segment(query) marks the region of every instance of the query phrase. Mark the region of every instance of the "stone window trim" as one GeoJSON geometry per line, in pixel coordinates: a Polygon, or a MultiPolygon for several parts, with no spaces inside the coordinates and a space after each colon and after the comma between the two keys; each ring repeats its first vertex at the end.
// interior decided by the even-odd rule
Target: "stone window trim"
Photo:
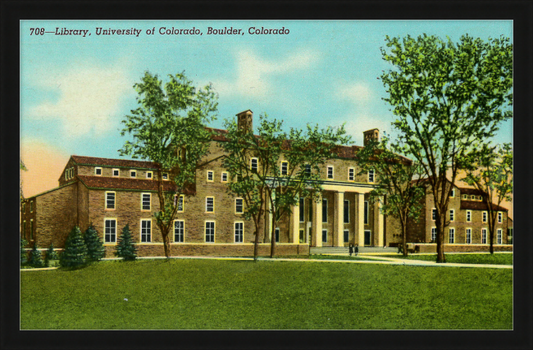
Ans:
{"type": "Polygon", "coordinates": [[[205,213],[215,213],[215,200],[214,196],[206,196],[205,205],[205,213]]]}
{"type": "Polygon", "coordinates": [[[322,223],[328,223],[328,202],[327,198],[323,198],[322,201],[322,223]]]}
{"type": "Polygon", "coordinates": [[[488,213],[487,211],[483,211],[482,214],[482,221],[483,223],[487,223],[488,213]]]}
{"type": "Polygon", "coordinates": [[[437,211],[437,209],[436,208],[432,208],[432,220],[435,221],[436,221],[437,211]]]}
{"type": "Polygon", "coordinates": [[[328,237],[328,230],[326,229],[322,229],[322,243],[327,243],[328,237]]]}
{"type": "Polygon", "coordinates": [[[299,221],[302,222],[300,223],[305,222],[305,199],[301,197],[300,196],[299,203],[299,221]]]}
{"type": "Polygon", "coordinates": [[[464,194],[463,197],[463,199],[467,200],[468,199],[468,195],[466,194],[464,194]]]}
{"type": "Polygon", "coordinates": [[[185,241],[185,220],[181,219],[175,219],[174,221],[173,228],[174,232],[173,239],[173,243],[184,243],[185,241]],[[178,236],[177,232],[178,227],[180,231],[181,229],[181,232],[178,236]],[[177,236],[181,237],[181,241],[176,239],[177,236]],[[180,223],[181,223],[181,227],[179,227],[180,226],[175,224],[180,223]]]}
{"type": "Polygon", "coordinates": [[[162,172],[161,175],[163,181],[169,181],[169,173],[167,172],[162,172]]]}
{"type": "Polygon", "coordinates": [[[174,195],[174,202],[177,207],[177,212],[180,213],[184,212],[184,195],[180,195],[178,200],[177,195],[174,195]]]}
{"type": "Polygon", "coordinates": [[[344,243],[348,243],[349,241],[349,232],[351,232],[347,229],[344,229],[343,232],[344,243]]]}
{"type": "Polygon", "coordinates": [[[250,159],[250,170],[253,172],[258,172],[259,162],[258,164],[258,159],[257,157],[253,157],[251,158],[250,159]]]}
{"type": "Polygon", "coordinates": [[[116,245],[117,243],[117,218],[104,218],[104,240],[103,244],[106,245],[116,245]],[[113,222],[115,224],[113,225],[108,225],[108,221],[109,223],[113,222]]]}
{"type": "Polygon", "coordinates": [[[228,182],[228,172],[222,172],[221,175],[221,182],[224,183],[228,182]]]}
{"type": "Polygon", "coordinates": [[[482,228],[481,231],[481,244],[487,244],[487,230],[488,232],[487,228],[482,228]]]}
{"type": "Polygon", "coordinates": [[[471,244],[472,242],[472,228],[466,228],[465,231],[465,243],[467,244],[471,244]]]}
{"type": "Polygon", "coordinates": [[[351,167],[348,170],[348,181],[352,181],[351,182],[355,181],[355,168],[351,167]]]}
{"type": "Polygon", "coordinates": [[[279,243],[280,241],[280,229],[281,228],[277,227],[275,229],[274,235],[275,233],[275,239],[276,243],[279,243]]]}
{"type": "Polygon", "coordinates": [[[343,223],[348,224],[350,223],[350,201],[347,199],[344,200],[343,211],[343,223]]]}
{"type": "Polygon", "coordinates": [[[449,215],[450,222],[454,222],[455,218],[455,211],[454,209],[450,209],[449,215]]]}
{"type": "Polygon", "coordinates": [[[104,206],[105,210],[109,211],[112,210],[116,210],[116,192],[114,191],[107,191],[105,192],[104,201],[105,201],[104,206]]]}
{"type": "Polygon", "coordinates": [[[207,243],[215,243],[216,241],[216,221],[211,220],[208,220],[204,221],[204,242],[207,243]]]}
{"type": "Polygon", "coordinates": [[[112,171],[112,176],[115,177],[119,177],[120,175],[120,169],[116,168],[113,168],[112,171]]]}
{"type": "Polygon", "coordinates": [[[139,242],[144,243],[151,243],[152,241],[152,219],[140,219],[140,238],[139,242]]]}
{"type": "Polygon", "coordinates": [[[466,222],[471,222],[472,220],[472,214],[471,210],[467,210],[466,213],[466,222]]]}
{"type": "Polygon", "coordinates": [[[137,174],[137,171],[135,170],[130,170],[130,177],[132,178],[136,178],[137,174]]]}
{"type": "Polygon", "coordinates": [[[35,229],[34,220],[32,219],[30,219],[30,231],[29,240],[30,242],[34,241],[34,227],[35,229]]]}
{"type": "Polygon", "coordinates": [[[103,172],[102,167],[95,167],[94,170],[94,174],[97,176],[102,176],[103,174],[103,172]]]}
{"type": "Polygon", "coordinates": [[[26,204],[24,201],[22,204],[22,212],[25,213],[26,213],[26,204]]]}
{"type": "Polygon", "coordinates": [[[452,188],[450,193],[450,197],[453,198],[455,197],[455,188],[452,188]]]}
{"type": "Polygon", "coordinates": [[[500,223],[503,223],[503,214],[502,212],[498,212],[497,215],[497,219],[498,221],[496,222],[500,223]]]}
{"type": "Polygon", "coordinates": [[[451,244],[454,244],[455,242],[455,228],[451,227],[453,228],[449,228],[449,242],[447,243],[451,244]]]}
{"type": "Polygon", "coordinates": [[[497,229],[496,236],[496,244],[503,244],[503,232],[501,228],[499,229],[497,229]]]}
{"type": "Polygon", "coordinates": [[[146,178],[152,180],[153,178],[153,171],[146,171],[146,178]]]}
{"type": "Polygon", "coordinates": [[[370,169],[368,172],[368,182],[370,183],[374,183],[375,181],[375,173],[374,169],[370,169]]]}
{"type": "Polygon", "coordinates": [[[437,228],[435,227],[431,227],[431,240],[432,242],[436,242],[437,234],[437,228]]]}
{"type": "Polygon", "coordinates": [[[239,197],[235,198],[235,214],[238,215],[244,214],[244,202],[243,198],[239,197]]]}
{"type": "Polygon", "coordinates": [[[369,203],[368,201],[364,201],[364,224],[367,225],[369,224],[369,203]]]}
{"type": "Polygon", "coordinates": [[[334,179],[334,166],[330,165],[328,165],[327,168],[327,179],[334,179]]]}
{"type": "Polygon", "coordinates": [[[208,170],[206,173],[206,181],[209,182],[214,182],[214,172],[212,170],[208,170]]]}
{"type": "Polygon", "coordinates": [[[234,243],[243,243],[244,241],[244,221],[235,221],[234,224],[234,243]]]}
{"type": "Polygon", "coordinates": [[[29,202],[30,204],[30,213],[33,213],[34,209],[34,204],[33,203],[35,202],[31,201],[29,202]]]}
{"type": "Polygon", "coordinates": [[[287,176],[288,174],[289,169],[289,165],[288,161],[281,161],[280,170],[280,175],[283,176],[287,176]]]}
{"type": "Polygon", "coordinates": [[[151,193],[141,193],[140,199],[141,201],[140,206],[141,204],[141,211],[151,211],[151,193]],[[147,198],[147,202],[146,200],[147,198]]]}

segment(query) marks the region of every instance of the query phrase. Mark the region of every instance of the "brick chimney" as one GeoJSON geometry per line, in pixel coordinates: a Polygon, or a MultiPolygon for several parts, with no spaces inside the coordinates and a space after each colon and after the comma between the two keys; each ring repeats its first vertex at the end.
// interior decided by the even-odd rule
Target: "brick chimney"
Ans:
{"type": "Polygon", "coordinates": [[[371,129],[363,132],[364,136],[364,146],[368,146],[367,145],[371,139],[372,140],[379,141],[379,129],[375,128],[376,129],[371,129]]]}
{"type": "Polygon", "coordinates": [[[243,130],[253,132],[253,113],[252,111],[248,109],[248,110],[236,114],[237,117],[238,127],[239,130],[243,130]]]}

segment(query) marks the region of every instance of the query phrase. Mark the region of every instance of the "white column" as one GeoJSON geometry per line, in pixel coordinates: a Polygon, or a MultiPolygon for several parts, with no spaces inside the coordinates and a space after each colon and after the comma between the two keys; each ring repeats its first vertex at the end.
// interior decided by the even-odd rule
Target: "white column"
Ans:
{"type": "Polygon", "coordinates": [[[376,232],[377,230],[378,240],[378,245],[379,247],[383,247],[384,243],[384,217],[381,211],[382,203],[383,199],[385,198],[381,197],[380,196],[377,208],[378,210],[378,226],[376,232]]]}
{"type": "Polygon", "coordinates": [[[338,191],[335,193],[335,197],[334,204],[335,204],[334,213],[335,220],[334,225],[334,234],[333,232],[334,240],[334,245],[339,247],[344,246],[343,238],[344,218],[344,192],[338,191]]]}
{"type": "Polygon", "coordinates": [[[313,213],[312,224],[312,229],[313,235],[315,242],[316,247],[322,247],[322,197],[321,195],[318,201],[312,200],[312,209],[313,213]]]}
{"type": "MultiPolygon", "coordinates": [[[[292,205],[291,211],[292,209],[291,218],[291,228],[293,240],[293,243],[299,244],[299,209],[300,209],[298,204],[293,206],[292,205]]],[[[296,203],[299,203],[299,200],[297,196],[296,201],[296,203]]]]}
{"type": "Polygon", "coordinates": [[[356,238],[357,236],[356,243],[361,247],[365,246],[364,245],[364,193],[358,193],[357,197],[358,197],[357,205],[358,209],[357,221],[356,230],[356,238]]]}

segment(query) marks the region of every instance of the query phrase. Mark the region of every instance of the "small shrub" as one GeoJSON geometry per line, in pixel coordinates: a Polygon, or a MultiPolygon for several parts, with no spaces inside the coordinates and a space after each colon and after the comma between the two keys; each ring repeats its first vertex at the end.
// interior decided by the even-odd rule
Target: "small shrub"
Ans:
{"type": "Polygon", "coordinates": [[[67,238],[64,250],[60,257],[60,265],[63,267],[68,267],[72,268],[79,267],[86,264],[87,260],[87,248],[83,239],[80,229],[76,225],[72,230],[67,238]]]}
{"type": "Polygon", "coordinates": [[[20,253],[21,265],[23,265],[27,264],[28,260],[27,253],[24,247],[29,243],[23,238],[21,238],[20,243],[20,253]]]}
{"type": "Polygon", "coordinates": [[[123,229],[116,247],[115,256],[121,257],[125,260],[136,260],[136,247],[134,246],[131,233],[129,229],[129,225],[126,225],[123,229]]]}
{"type": "Polygon", "coordinates": [[[91,224],[87,230],[86,230],[84,235],[84,239],[87,249],[87,261],[98,261],[102,259],[105,253],[105,249],[96,229],[92,226],[91,224]]]}
{"type": "Polygon", "coordinates": [[[54,251],[53,243],[51,243],[46,253],[45,261],[45,265],[48,266],[50,266],[50,261],[57,260],[59,260],[59,256],[55,250],[54,251]]]}
{"type": "Polygon", "coordinates": [[[37,244],[34,244],[30,255],[29,264],[34,267],[43,267],[44,265],[42,258],[42,254],[41,253],[38,249],[37,244]]]}

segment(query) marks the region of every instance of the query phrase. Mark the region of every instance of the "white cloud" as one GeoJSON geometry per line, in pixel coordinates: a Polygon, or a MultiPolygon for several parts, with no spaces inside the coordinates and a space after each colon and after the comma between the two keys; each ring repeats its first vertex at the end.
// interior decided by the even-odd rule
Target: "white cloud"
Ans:
{"type": "Polygon", "coordinates": [[[337,92],[337,97],[341,99],[348,100],[355,103],[361,104],[365,104],[371,101],[373,97],[373,93],[371,89],[364,83],[354,83],[356,84],[344,85],[339,85],[337,92]]]}
{"type": "Polygon", "coordinates": [[[133,82],[128,79],[125,71],[119,65],[105,67],[89,66],[72,68],[67,71],[43,73],[39,74],[39,80],[33,83],[38,86],[57,93],[59,98],[55,101],[49,100],[29,109],[29,118],[38,119],[48,119],[61,121],[65,136],[79,136],[93,131],[98,135],[112,130],[117,127],[116,117],[120,110],[120,104],[126,95],[133,93],[133,82]]]}
{"type": "Polygon", "coordinates": [[[349,115],[345,116],[344,119],[346,122],[345,127],[347,134],[352,136],[352,141],[354,141],[356,145],[361,146],[363,145],[363,132],[371,129],[378,128],[380,133],[380,138],[385,130],[389,134],[390,134],[392,127],[389,122],[385,122],[375,116],[365,113],[356,113],[349,115]]]}
{"type": "Polygon", "coordinates": [[[273,75],[298,71],[305,70],[313,66],[319,59],[318,55],[310,51],[303,51],[297,52],[275,61],[271,60],[266,60],[251,51],[241,51],[236,54],[237,75],[235,81],[214,81],[213,85],[217,92],[222,95],[239,95],[266,98],[273,95],[275,89],[270,79],[273,75]]]}

